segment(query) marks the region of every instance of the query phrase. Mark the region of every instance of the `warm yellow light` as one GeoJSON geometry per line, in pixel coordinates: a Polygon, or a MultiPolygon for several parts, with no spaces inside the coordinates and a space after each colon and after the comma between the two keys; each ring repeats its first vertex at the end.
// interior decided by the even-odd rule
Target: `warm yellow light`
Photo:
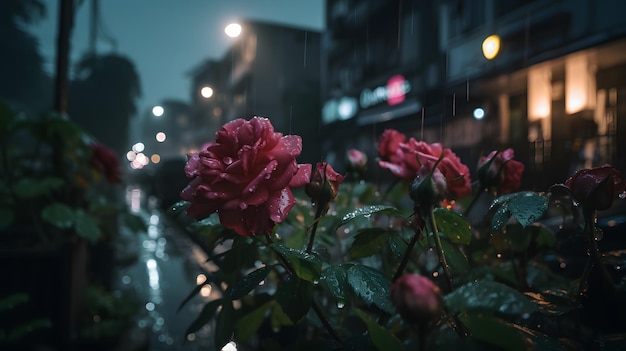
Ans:
{"type": "Polygon", "coordinates": [[[551,72],[548,66],[532,66],[528,72],[528,113],[529,121],[533,121],[545,118],[549,116],[551,112],[551,72]]]}
{"type": "Polygon", "coordinates": [[[152,155],[151,155],[150,159],[152,163],[157,164],[160,162],[160,158],[161,159],[159,154],[154,154],[152,155]]]}
{"type": "Polygon", "coordinates": [[[499,36],[494,34],[495,35],[491,35],[484,40],[482,44],[482,48],[483,54],[488,60],[490,60],[494,58],[498,55],[500,48],[500,38],[499,36]]]}
{"type": "Polygon", "coordinates": [[[591,108],[595,105],[593,99],[595,92],[595,82],[588,56],[584,54],[567,56],[565,66],[565,97],[566,113],[573,114],[582,110],[591,108]]]}
{"type": "Polygon", "coordinates": [[[242,29],[241,25],[240,25],[236,23],[230,23],[232,24],[228,24],[225,28],[225,33],[230,37],[234,37],[232,38],[239,36],[241,33],[242,29]]]}
{"type": "Polygon", "coordinates": [[[201,96],[208,99],[208,98],[212,97],[213,93],[213,89],[210,87],[206,86],[202,88],[200,92],[201,96]]]}

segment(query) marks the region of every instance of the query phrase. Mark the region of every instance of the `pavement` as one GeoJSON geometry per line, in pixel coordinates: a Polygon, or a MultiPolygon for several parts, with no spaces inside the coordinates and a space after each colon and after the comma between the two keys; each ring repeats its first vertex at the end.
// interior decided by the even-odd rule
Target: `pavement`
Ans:
{"type": "Polygon", "coordinates": [[[130,333],[130,344],[145,345],[140,349],[154,351],[188,351],[213,349],[210,325],[206,325],[197,332],[187,335],[186,331],[188,327],[199,314],[206,302],[216,298],[217,291],[212,292],[210,288],[204,289],[194,297],[179,311],[180,304],[191,292],[197,284],[205,279],[205,273],[215,268],[206,263],[207,257],[203,250],[191,241],[180,226],[171,219],[160,207],[157,199],[148,195],[140,186],[128,186],[126,199],[132,211],[143,217],[148,225],[145,233],[132,233],[124,231],[120,232],[122,247],[118,255],[137,258],[130,264],[120,267],[115,273],[113,285],[118,294],[133,292],[144,308],[143,313],[137,318],[135,330],[130,333]]]}

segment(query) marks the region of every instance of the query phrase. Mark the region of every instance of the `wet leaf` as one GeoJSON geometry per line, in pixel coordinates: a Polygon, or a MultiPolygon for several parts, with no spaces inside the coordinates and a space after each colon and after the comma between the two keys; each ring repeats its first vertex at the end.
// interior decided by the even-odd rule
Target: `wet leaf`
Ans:
{"type": "Polygon", "coordinates": [[[191,203],[187,201],[179,201],[171,205],[167,210],[167,214],[171,216],[176,216],[180,215],[184,213],[191,203]]]}
{"type": "Polygon", "coordinates": [[[468,272],[469,268],[469,264],[466,255],[455,245],[451,243],[444,238],[442,238],[441,242],[442,246],[447,262],[450,267],[451,271],[456,274],[464,274],[468,272]]]}
{"type": "Polygon", "coordinates": [[[239,340],[245,341],[255,335],[265,319],[266,314],[269,309],[271,305],[275,303],[274,301],[268,301],[255,309],[239,318],[236,325],[236,338],[239,340]]]}
{"type": "Polygon", "coordinates": [[[223,346],[231,341],[234,333],[234,329],[236,321],[236,315],[235,310],[232,305],[232,301],[226,301],[222,306],[222,308],[219,313],[216,320],[214,339],[215,345],[217,350],[221,350],[223,346]]]}
{"type": "Polygon", "coordinates": [[[314,282],[318,280],[321,274],[322,262],[317,257],[302,250],[292,249],[280,244],[271,244],[270,246],[279,254],[283,256],[289,263],[294,270],[295,274],[306,281],[314,282]]]}
{"type": "Polygon", "coordinates": [[[300,321],[307,313],[311,305],[313,298],[313,285],[308,281],[301,279],[294,275],[290,275],[280,284],[276,293],[276,300],[280,305],[284,312],[294,324],[300,321]]]}
{"type": "Polygon", "coordinates": [[[209,284],[208,279],[205,283],[196,285],[192,290],[179,305],[178,309],[177,310],[177,314],[183,308],[185,304],[189,302],[192,298],[199,294],[200,291],[204,286],[209,284]]]}
{"type": "Polygon", "coordinates": [[[401,216],[402,215],[399,210],[392,206],[384,205],[373,205],[371,206],[365,206],[348,213],[343,216],[340,225],[344,225],[355,218],[361,216],[369,217],[373,214],[385,214],[390,215],[401,216]]]}
{"type": "Polygon", "coordinates": [[[323,270],[320,281],[336,299],[338,304],[345,303],[348,293],[349,285],[347,279],[347,275],[346,271],[349,266],[342,265],[338,265],[334,266],[331,266],[323,270]]]}
{"type": "Polygon", "coordinates": [[[404,348],[401,341],[396,337],[387,329],[378,324],[379,323],[360,309],[355,309],[354,311],[359,318],[366,324],[370,339],[379,351],[399,351],[404,350],[404,348]]]}
{"type": "Polygon", "coordinates": [[[459,319],[471,333],[472,337],[481,341],[498,347],[499,350],[518,351],[525,351],[536,350],[531,340],[522,336],[516,327],[500,319],[485,315],[479,314],[464,314],[459,315],[459,319]]]}
{"type": "Polygon", "coordinates": [[[395,309],[390,300],[389,293],[391,284],[388,278],[383,275],[380,271],[370,267],[362,265],[354,265],[347,270],[348,281],[354,292],[364,300],[369,305],[374,305],[386,312],[391,314],[394,313],[395,309]]]}
{"type": "Polygon", "coordinates": [[[466,245],[470,243],[472,237],[472,233],[469,225],[463,216],[460,214],[450,210],[442,208],[438,208],[434,210],[435,218],[439,232],[445,236],[449,240],[454,243],[466,245]]]}
{"type": "Polygon", "coordinates": [[[407,243],[401,235],[396,232],[393,232],[389,234],[389,238],[388,242],[392,253],[398,258],[402,257],[408,248],[408,244],[407,243]]]}
{"type": "Polygon", "coordinates": [[[546,212],[548,208],[548,199],[542,195],[532,192],[517,192],[519,193],[508,194],[498,198],[491,203],[490,210],[491,211],[497,208],[492,219],[492,229],[498,231],[502,229],[512,214],[520,224],[525,227],[539,220],[546,212]]]}
{"type": "Polygon", "coordinates": [[[234,300],[240,299],[246,295],[260,284],[266,277],[273,267],[270,266],[265,266],[250,273],[242,279],[238,280],[225,291],[224,296],[234,300]]]}
{"type": "Polygon", "coordinates": [[[58,228],[65,229],[71,228],[75,224],[76,220],[76,215],[74,210],[68,206],[62,203],[54,203],[47,206],[42,210],[42,219],[48,223],[58,228]]]}
{"type": "Polygon", "coordinates": [[[538,220],[545,214],[548,208],[548,201],[545,197],[533,192],[523,192],[511,199],[508,205],[510,211],[513,215],[524,228],[538,220]]]}
{"type": "Polygon", "coordinates": [[[224,301],[223,299],[217,299],[206,303],[200,313],[196,318],[189,326],[186,331],[186,336],[197,331],[213,319],[217,310],[219,306],[221,306],[224,301]]]}
{"type": "Polygon", "coordinates": [[[349,252],[352,258],[363,258],[381,252],[381,248],[384,247],[389,239],[389,231],[381,228],[365,228],[358,231],[350,248],[349,252]]]}
{"type": "Polygon", "coordinates": [[[448,307],[453,311],[458,312],[478,310],[479,311],[490,311],[496,313],[514,315],[518,315],[535,312],[537,309],[536,305],[531,302],[528,297],[514,289],[503,284],[491,281],[481,280],[480,281],[472,282],[466,284],[445,296],[445,300],[448,307]]]}

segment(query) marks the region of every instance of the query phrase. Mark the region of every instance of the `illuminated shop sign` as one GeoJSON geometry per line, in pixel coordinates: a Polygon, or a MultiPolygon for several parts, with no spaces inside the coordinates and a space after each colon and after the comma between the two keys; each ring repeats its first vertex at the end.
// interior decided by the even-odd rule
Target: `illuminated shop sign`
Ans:
{"type": "Polygon", "coordinates": [[[410,92],[411,86],[409,82],[401,75],[395,75],[388,80],[386,85],[377,87],[373,89],[366,88],[361,91],[359,102],[361,108],[365,109],[383,102],[386,101],[388,105],[393,106],[402,103],[405,99],[406,94],[410,92]]]}

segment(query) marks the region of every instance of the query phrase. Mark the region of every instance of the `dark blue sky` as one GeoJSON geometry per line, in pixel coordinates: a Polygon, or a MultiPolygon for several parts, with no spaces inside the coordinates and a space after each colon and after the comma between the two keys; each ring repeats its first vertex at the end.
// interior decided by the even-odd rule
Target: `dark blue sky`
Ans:
{"type": "MultiPolygon", "coordinates": [[[[117,42],[116,52],[130,58],[135,64],[141,78],[143,96],[139,102],[139,111],[143,111],[165,98],[188,100],[190,82],[186,73],[204,59],[222,57],[230,43],[223,30],[225,25],[238,19],[252,19],[278,23],[319,31],[324,28],[324,0],[129,0],[101,0],[100,4],[101,24],[106,33],[117,42]]],[[[57,0],[46,0],[47,17],[32,29],[33,34],[39,38],[41,51],[46,61],[48,70],[52,71],[55,58],[55,45],[57,33],[57,0]]],[[[89,1],[83,1],[77,11],[71,46],[72,61],[76,61],[88,49],[89,27],[89,1]]],[[[99,40],[97,50],[102,54],[114,49],[106,40],[99,40]]]]}

